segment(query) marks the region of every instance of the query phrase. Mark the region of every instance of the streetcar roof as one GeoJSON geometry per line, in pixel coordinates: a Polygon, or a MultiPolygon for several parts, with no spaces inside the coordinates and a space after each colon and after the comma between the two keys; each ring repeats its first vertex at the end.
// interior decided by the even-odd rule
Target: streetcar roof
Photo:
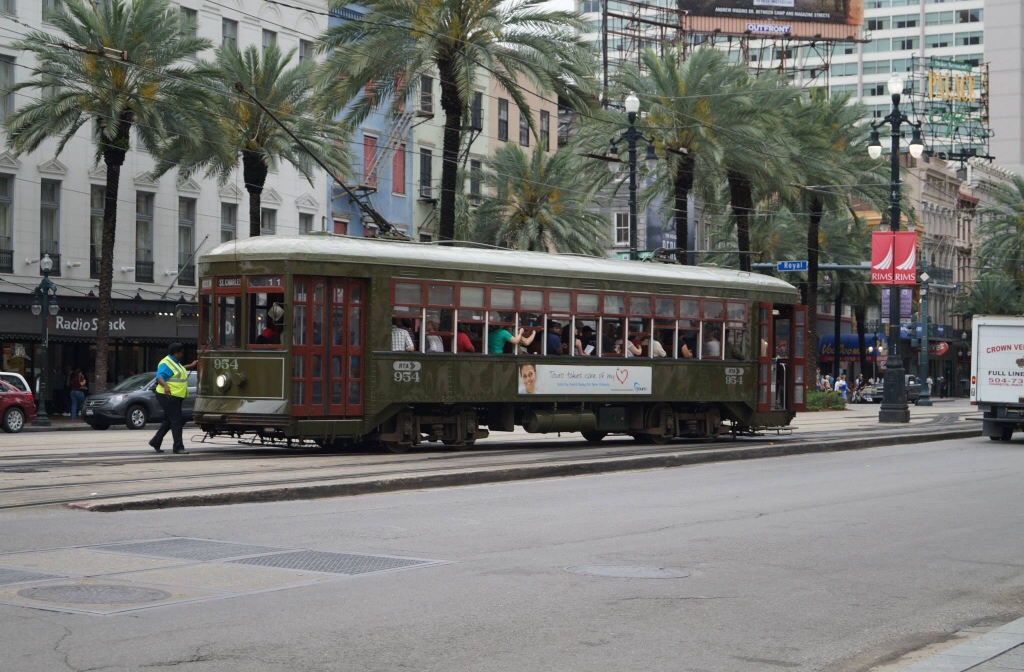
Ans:
{"type": "Polygon", "coordinates": [[[796,289],[789,283],[768,275],[714,267],[631,261],[575,255],[557,254],[464,246],[444,246],[436,244],[323,234],[309,234],[298,236],[261,236],[225,242],[201,257],[200,263],[231,262],[245,259],[280,260],[299,258],[312,261],[339,262],[384,266],[432,268],[499,273],[519,273],[577,278],[590,276],[599,279],[654,283],[665,282],[703,286],[716,286],[795,293],[796,289]]]}

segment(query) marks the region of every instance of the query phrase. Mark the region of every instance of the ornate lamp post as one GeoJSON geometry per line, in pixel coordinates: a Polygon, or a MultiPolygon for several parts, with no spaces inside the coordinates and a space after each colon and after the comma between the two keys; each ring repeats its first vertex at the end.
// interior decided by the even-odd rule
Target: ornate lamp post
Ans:
{"type": "Polygon", "coordinates": [[[59,307],[56,300],[56,285],[48,278],[54,264],[47,253],[42,258],[39,263],[43,278],[34,291],[34,301],[31,309],[34,316],[42,316],[41,325],[41,358],[38,385],[39,401],[36,418],[32,425],[46,427],[51,425],[46,409],[48,366],[48,321],[49,317],[58,315],[59,307]]]}
{"type": "Polygon", "coordinates": [[[927,381],[929,377],[929,323],[928,300],[928,282],[931,278],[926,272],[922,272],[920,276],[921,283],[920,296],[922,331],[922,336],[920,340],[919,365],[922,378],[922,389],[917,406],[932,406],[929,387],[927,381]]]}
{"type": "MultiPolygon", "coordinates": [[[[886,124],[890,125],[891,133],[890,166],[890,230],[899,231],[901,217],[900,194],[901,187],[899,157],[902,124],[913,126],[913,135],[908,148],[910,155],[916,159],[922,155],[924,148],[921,137],[920,124],[915,124],[901,112],[899,106],[904,86],[903,80],[894,72],[887,84],[893,105],[891,113],[879,122],[870,124],[872,128],[868,150],[869,156],[875,159],[881,157],[882,151],[878,129],[886,124]]],[[[899,351],[900,329],[900,303],[895,282],[890,290],[889,338],[888,355],[884,377],[884,391],[879,417],[880,423],[909,423],[910,415],[906,399],[906,385],[904,371],[899,351]]]]}
{"type": "MultiPolygon", "coordinates": [[[[637,237],[637,222],[638,216],[637,193],[637,140],[643,139],[648,142],[645,160],[645,164],[648,170],[653,170],[657,159],[651,139],[647,138],[635,128],[635,121],[640,105],[640,100],[634,93],[630,93],[624,101],[629,127],[620,137],[611,141],[610,152],[613,156],[618,154],[617,143],[623,140],[627,141],[629,178],[629,220],[628,224],[629,246],[629,260],[638,260],[637,237]]],[[[613,172],[617,172],[620,164],[612,161],[610,168],[613,172]]]]}

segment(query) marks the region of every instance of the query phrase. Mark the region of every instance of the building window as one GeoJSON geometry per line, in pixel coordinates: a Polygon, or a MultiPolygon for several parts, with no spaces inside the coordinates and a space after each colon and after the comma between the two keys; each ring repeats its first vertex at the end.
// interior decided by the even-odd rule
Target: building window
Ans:
{"type": "Polygon", "coordinates": [[[900,51],[913,50],[918,48],[920,43],[919,38],[915,37],[914,38],[898,39],[894,39],[894,50],[900,51]]]}
{"type": "Polygon", "coordinates": [[[521,112],[520,114],[519,127],[519,144],[522,146],[529,146],[530,136],[530,130],[528,120],[525,113],[521,112]]]}
{"type": "Polygon", "coordinates": [[[377,141],[376,137],[364,134],[363,137],[363,183],[368,186],[372,187],[376,187],[376,172],[375,167],[377,150],[376,149],[377,141]]]}
{"type": "Polygon", "coordinates": [[[220,243],[228,242],[237,238],[237,205],[230,203],[221,203],[220,214],[220,243]]]}
{"type": "Polygon", "coordinates": [[[545,151],[550,151],[550,113],[546,110],[540,110],[540,141],[541,145],[545,151]]]}
{"type": "Polygon", "coordinates": [[[406,195],[406,145],[400,144],[394,153],[392,161],[392,193],[399,195],[406,195]]]}
{"type": "Polygon", "coordinates": [[[226,19],[222,19],[222,47],[233,47],[237,49],[238,45],[238,25],[237,21],[226,19]]]}
{"type": "MultiPolygon", "coordinates": [[[[6,56],[0,56],[0,91],[6,90],[15,83],[14,70],[15,62],[13,58],[6,56]]],[[[0,101],[0,123],[6,120],[7,116],[13,112],[14,108],[14,96],[13,92],[8,92],[0,101]]]]}
{"type": "Polygon", "coordinates": [[[308,234],[313,232],[314,215],[307,213],[299,213],[299,225],[300,233],[304,234],[308,234]]]}
{"type": "Polygon", "coordinates": [[[925,41],[926,47],[933,48],[939,48],[951,46],[953,37],[951,34],[939,34],[937,35],[927,35],[925,41]]]}
{"type": "Polygon", "coordinates": [[[277,32],[262,29],[262,48],[264,55],[271,46],[276,46],[277,42],[277,32]]]}
{"type": "Polygon", "coordinates": [[[471,110],[471,130],[479,132],[483,130],[483,96],[482,92],[474,92],[471,110]]]}
{"type": "Polygon", "coordinates": [[[10,175],[0,175],[0,272],[13,273],[13,193],[14,177],[10,175]]]}
{"type": "Polygon", "coordinates": [[[887,30],[889,27],[889,17],[882,17],[880,18],[869,19],[866,21],[868,30],[887,30]]]}
{"type": "Polygon", "coordinates": [[[899,29],[917,27],[919,17],[915,14],[911,14],[892,17],[892,24],[894,28],[899,29]]]}
{"type": "Polygon", "coordinates": [[[630,244],[629,235],[629,214],[626,212],[615,212],[615,244],[618,246],[627,246],[630,244]]]}
{"type": "Polygon", "coordinates": [[[300,40],[299,45],[299,60],[300,64],[310,61],[311,63],[315,58],[315,53],[314,44],[312,41],[304,40],[300,40]]]}
{"type": "Polygon", "coordinates": [[[40,259],[44,254],[49,254],[54,263],[53,269],[56,275],[60,275],[60,206],[61,182],[43,179],[40,184],[40,259]]]}
{"type": "Polygon", "coordinates": [[[979,32],[963,33],[956,33],[956,45],[961,46],[978,45],[982,44],[982,32],[978,31],[979,32]]]}
{"type": "Polygon", "coordinates": [[[99,278],[102,246],[104,205],[105,197],[105,187],[93,185],[90,192],[90,278],[95,279],[99,278]]]}
{"type": "Polygon", "coordinates": [[[0,13],[4,13],[14,15],[16,14],[16,0],[0,0],[0,13]]]}
{"type": "Polygon", "coordinates": [[[433,99],[432,94],[433,80],[431,76],[422,75],[420,82],[420,96],[419,111],[424,114],[433,115],[433,99]]]}
{"type": "Polygon", "coordinates": [[[420,154],[420,169],[419,192],[420,198],[427,199],[432,199],[432,150],[421,147],[420,154]]]}
{"type": "Polygon", "coordinates": [[[500,98],[498,100],[498,141],[508,141],[509,128],[508,125],[508,100],[500,98]]]}
{"type": "Polygon", "coordinates": [[[966,10],[959,10],[957,17],[957,23],[976,23],[981,21],[983,17],[983,9],[968,9],[966,10]]]}
{"type": "MultiPolygon", "coordinates": [[[[191,39],[197,37],[197,31],[198,15],[196,10],[185,7],[180,7],[181,17],[181,22],[184,30],[191,39]]],[[[195,58],[195,53],[193,53],[191,57],[195,58]]]]}
{"type": "Polygon", "coordinates": [[[333,233],[337,235],[348,235],[348,222],[345,220],[333,220],[332,224],[333,228],[333,233]]]}
{"type": "Polygon", "coordinates": [[[196,211],[196,200],[191,198],[179,198],[178,247],[178,285],[195,286],[195,265],[193,260],[196,211]]]}
{"type": "Polygon", "coordinates": [[[600,0],[581,0],[579,7],[580,7],[579,11],[582,13],[595,13],[600,12],[600,0]]]}
{"type": "Polygon", "coordinates": [[[481,190],[481,176],[482,164],[480,160],[470,159],[470,180],[469,185],[470,203],[477,204],[480,202],[481,190]]]}
{"type": "Polygon", "coordinates": [[[60,8],[61,0],[43,0],[43,7],[42,16],[45,21],[53,12],[60,8]]]}
{"type": "Polygon", "coordinates": [[[261,235],[273,235],[276,231],[276,210],[264,208],[261,211],[261,235]]]}
{"type": "Polygon", "coordinates": [[[154,193],[136,192],[136,231],[135,278],[137,282],[154,282],[154,275],[153,241],[154,225],[154,193]]]}

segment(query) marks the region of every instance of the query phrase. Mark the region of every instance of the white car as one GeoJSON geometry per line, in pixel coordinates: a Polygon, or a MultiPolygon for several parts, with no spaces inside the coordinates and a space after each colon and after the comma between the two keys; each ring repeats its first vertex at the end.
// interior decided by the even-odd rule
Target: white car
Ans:
{"type": "Polygon", "coordinates": [[[9,384],[21,391],[32,393],[31,389],[25,378],[21,374],[14,372],[0,372],[0,380],[9,384]]]}

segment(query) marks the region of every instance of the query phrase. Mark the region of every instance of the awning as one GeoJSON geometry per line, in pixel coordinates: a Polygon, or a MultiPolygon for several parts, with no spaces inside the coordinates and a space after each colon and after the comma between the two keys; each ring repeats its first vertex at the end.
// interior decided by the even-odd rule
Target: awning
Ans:
{"type": "MultiPolygon", "coordinates": [[[[887,336],[882,333],[865,333],[865,361],[884,361],[887,355],[887,336]]],[[[840,335],[839,361],[859,361],[861,356],[859,337],[857,333],[845,333],[840,335]]],[[[819,336],[818,358],[820,362],[832,362],[836,351],[834,333],[819,336]]]]}

